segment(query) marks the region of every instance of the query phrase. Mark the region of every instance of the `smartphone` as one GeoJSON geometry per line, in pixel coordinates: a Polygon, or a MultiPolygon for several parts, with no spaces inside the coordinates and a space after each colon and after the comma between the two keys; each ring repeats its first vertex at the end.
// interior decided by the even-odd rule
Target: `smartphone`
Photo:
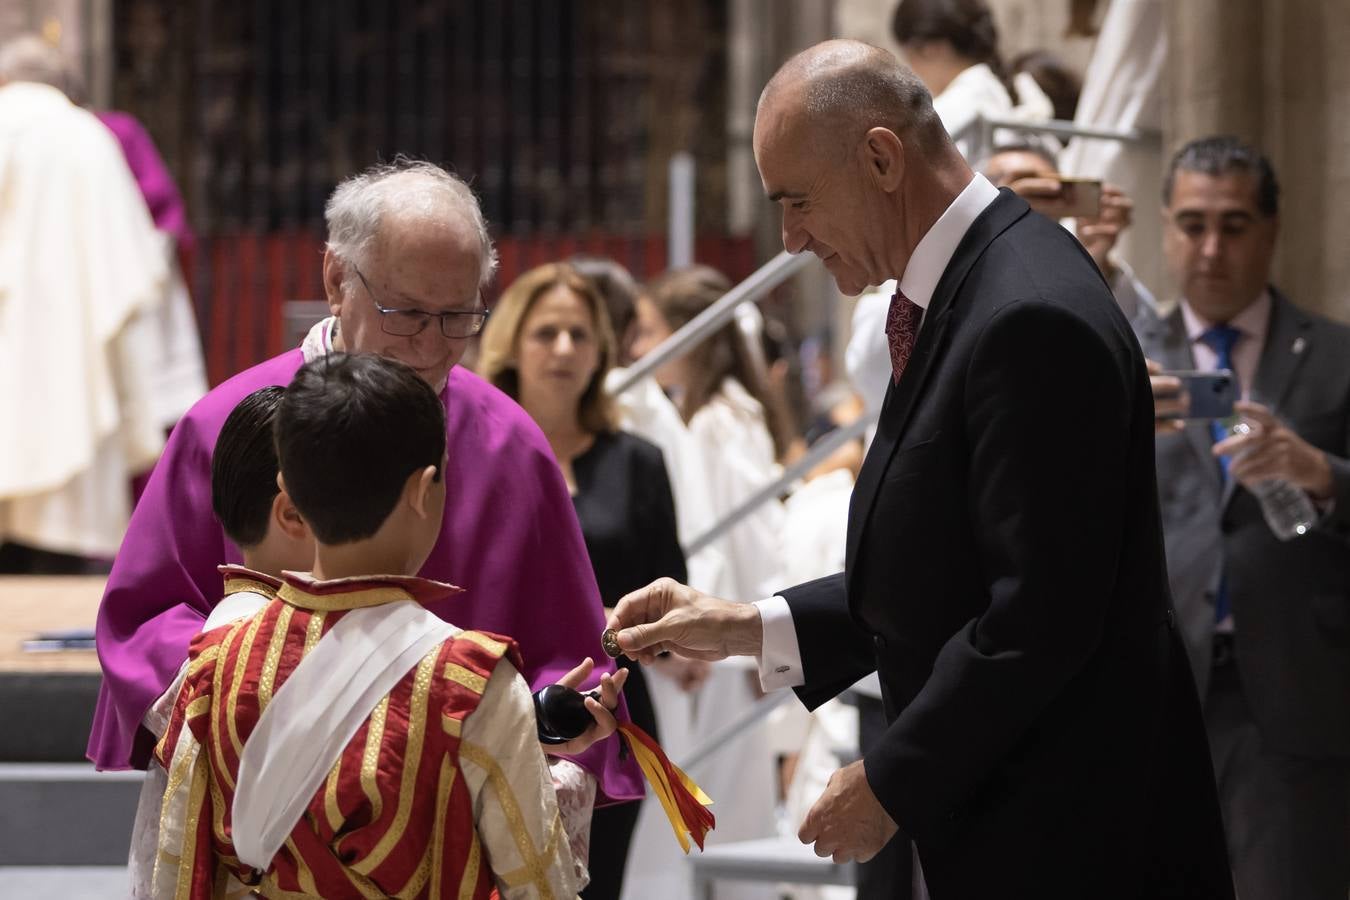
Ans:
{"type": "Polygon", "coordinates": [[[1091,179],[1068,176],[1057,176],[1061,184],[1061,206],[1057,211],[1058,215],[1065,218],[1098,218],[1101,213],[1102,182],[1098,179],[1091,179]]]}
{"type": "Polygon", "coordinates": [[[1180,371],[1166,371],[1161,374],[1176,378],[1181,382],[1182,390],[1189,400],[1186,412],[1180,417],[1190,419],[1223,419],[1234,414],[1234,404],[1238,398],[1239,390],[1237,379],[1232,371],[1227,369],[1207,372],[1186,370],[1180,371]]]}

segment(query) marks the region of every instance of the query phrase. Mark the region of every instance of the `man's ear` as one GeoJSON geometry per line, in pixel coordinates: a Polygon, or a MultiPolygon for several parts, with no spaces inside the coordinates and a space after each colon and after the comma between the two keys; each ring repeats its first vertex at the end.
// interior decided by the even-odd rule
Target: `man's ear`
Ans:
{"type": "Polygon", "coordinates": [[[905,147],[897,135],[888,128],[874,127],[867,132],[860,146],[866,170],[880,189],[888,194],[898,190],[903,181],[905,169],[905,147]]]}
{"type": "Polygon", "coordinates": [[[430,496],[433,485],[436,481],[437,467],[429,465],[411,474],[408,479],[405,486],[405,498],[416,514],[423,519],[431,515],[430,496]]]}
{"type": "Polygon", "coordinates": [[[342,284],[345,276],[345,264],[331,249],[327,249],[324,256],[323,267],[323,283],[327,301],[332,315],[340,317],[343,298],[342,284]]]}

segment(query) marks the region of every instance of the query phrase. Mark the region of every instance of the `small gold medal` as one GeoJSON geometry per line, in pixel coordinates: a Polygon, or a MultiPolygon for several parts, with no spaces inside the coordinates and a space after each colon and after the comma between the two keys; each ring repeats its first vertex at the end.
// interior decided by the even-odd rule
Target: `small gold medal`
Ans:
{"type": "Polygon", "coordinates": [[[620,656],[622,652],[618,642],[618,632],[614,629],[607,629],[602,633],[601,640],[602,648],[607,655],[612,658],[616,658],[620,656]]]}

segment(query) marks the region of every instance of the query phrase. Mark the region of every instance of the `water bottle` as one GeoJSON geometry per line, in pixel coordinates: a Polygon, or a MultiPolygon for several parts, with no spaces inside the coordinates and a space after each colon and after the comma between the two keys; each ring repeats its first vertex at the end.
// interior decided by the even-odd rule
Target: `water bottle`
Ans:
{"type": "Polygon", "coordinates": [[[1314,504],[1304,491],[1291,483],[1280,479],[1273,479],[1252,485],[1249,489],[1259,500],[1265,521],[1277,538],[1287,541],[1308,533],[1314,526],[1317,516],[1314,504]]]}
{"type": "MultiPolygon", "coordinates": [[[[1266,523],[1276,537],[1283,541],[1288,541],[1306,534],[1314,527],[1317,517],[1315,506],[1307,494],[1293,483],[1280,479],[1273,479],[1257,483],[1247,488],[1258,500],[1266,523]]],[[[1245,421],[1238,421],[1230,426],[1229,431],[1234,434],[1245,434],[1251,429],[1245,421]]]]}

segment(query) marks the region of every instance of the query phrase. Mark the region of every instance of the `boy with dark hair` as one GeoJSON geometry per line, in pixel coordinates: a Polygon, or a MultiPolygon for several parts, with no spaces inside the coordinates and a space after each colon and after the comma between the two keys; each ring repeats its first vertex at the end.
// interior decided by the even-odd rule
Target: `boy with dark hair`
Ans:
{"type": "MultiPolygon", "coordinates": [[[[244,565],[225,565],[218,567],[224,579],[222,598],[202,625],[200,642],[219,640],[218,629],[255,614],[276,597],[282,570],[307,570],[314,558],[314,541],[289,496],[279,490],[277,479],[278,466],[272,426],[285,388],[271,385],[246,396],[226,419],[212,456],[212,507],[228,538],[241,549],[244,565]]],[[[133,899],[153,897],[152,878],[160,847],[181,844],[181,826],[187,810],[187,795],[176,791],[176,803],[164,804],[168,783],[167,768],[152,760],[144,783],[134,825],[129,862],[133,899]],[[161,821],[169,826],[161,833],[161,821]]],[[[161,736],[166,730],[189,667],[186,660],[172,686],[150,710],[146,722],[161,736]]],[[[196,749],[189,730],[180,734],[182,752],[174,759],[191,759],[196,749]]]]}
{"type": "MultiPolygon", "coordinates": [[[[221,882],[233,876],[265,896],[379,897],[489,896],[495,887],[504,897],[574,897],[578,878],[538,739],[530,690],[518,673],[520,658],[510,638],[457,629],[422,606],[460,591],[454,586],[413,577],[437,541],[445,498],[445,423],[441,402],[412,369],[375,356],[332,354],[302,367],[281,398],[274,429],[282,488],[315,538],[312,576],[286,572],[276,598],[250,620],[193,641],[187,678],[155,758],[171,763],[166,811],[178,793],[188,798],[177,845],[162,848],[154,888],[160,896],[210,897],[221,882]]],[[[604,677],[585,744],[611,734],[621,677],[604,677]]],[[[589,675],[589,659],[573,674],[589,675]]]]}

